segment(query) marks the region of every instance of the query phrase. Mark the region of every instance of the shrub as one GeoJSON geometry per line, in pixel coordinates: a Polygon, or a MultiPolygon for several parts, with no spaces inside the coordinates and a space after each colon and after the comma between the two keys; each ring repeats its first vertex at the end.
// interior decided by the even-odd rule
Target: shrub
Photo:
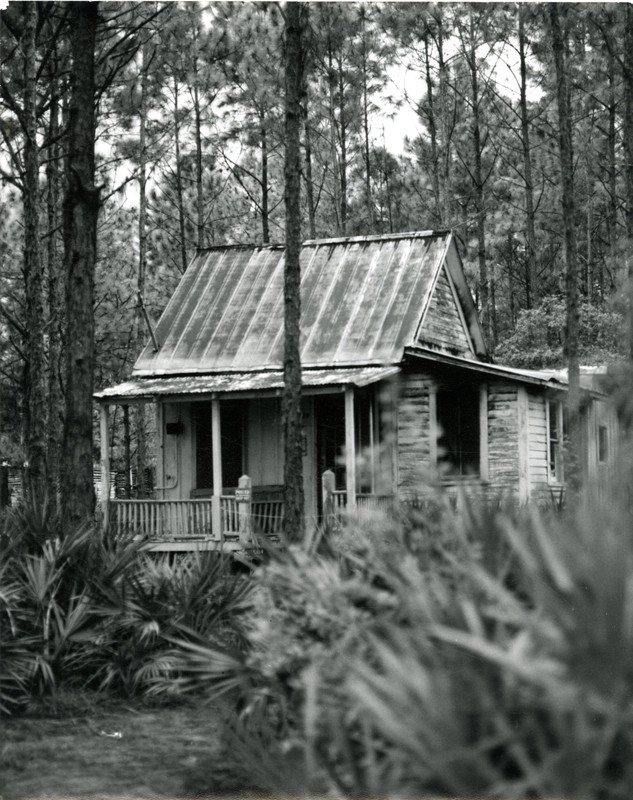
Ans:
{"type": "Polygon", "coordinates": [[[5,514],[0,531],[0,712],[12,712],[24,706],[30,697],[54,693],[58,687],[92,687],[131,695],[152,691],[168,685],[179,676],[174,671],[175,641],[213,638],[217,642],[240,642],[238,611],[248,590],[248,581],[230,576],[227,561],[212,553],[192,554],[171,563],[167,557],[145,555],[142,544],[106,536],[89,525],[65,531],[59,518],[45,502],[41,506],[23,505],[5,514]]]}
{"type": "Polygon", "coordinates": [[[225,760],[233,768],[235,785],[270,791],[413,796],[439,794],[517,798],[530,796],[623,798],[631,795],[633,730],[633,545],[628,508],[588,502],[565,514],[547,516],[534,510],[520,514],[462,504],[461,513],[440,502],[426,515],[415,513],[400,518],[368,517],[351,523],[324,548],[294,546],[256,572],[248,653],[222,662],[214,649],[198,650],[198,677],[212,685],[232,672],[249,678],[232,682],[244,694],[227,724],[225,760]]]}

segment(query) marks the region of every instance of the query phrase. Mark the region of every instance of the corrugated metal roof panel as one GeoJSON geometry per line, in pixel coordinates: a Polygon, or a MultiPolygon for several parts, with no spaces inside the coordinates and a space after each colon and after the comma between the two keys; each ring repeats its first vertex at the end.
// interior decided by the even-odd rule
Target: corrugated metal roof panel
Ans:
{"type": "MultiPolygon", "coordinates": [[[[402,358],[403,348],[414,343],[416,331],[436,273],[443,259],[450,234],[425,233],[306,242],[302,249],[302,318],[301,353],[303,366],[333,366],[347,364],[396,363],[402,358]]],[[[136,374],[156,374],[281,368],[283,356],[283,290],[284,248],[277,246],[247,247],[237,246],[201,251],[189,267],[157,326],[158,352],[147,346],[134,366],[136,374]]]]}
{"type": "MultiPolygon", "coordinates": [[[[277,371],[263,372],[225,373],[168,377],[135,378],[97,393],[96,398],[113,402],[146,399],[169,396],[260,391],[281,389],[284,385],[283,372],[277,371]]],[[[362,367],[358,368],[305,370],[302,375],[302,385],[307,388],[314,387],[354,385],[360,387],[368,385],[395,375],[399,372],[399,366],[389,367],[362,367]]]]}

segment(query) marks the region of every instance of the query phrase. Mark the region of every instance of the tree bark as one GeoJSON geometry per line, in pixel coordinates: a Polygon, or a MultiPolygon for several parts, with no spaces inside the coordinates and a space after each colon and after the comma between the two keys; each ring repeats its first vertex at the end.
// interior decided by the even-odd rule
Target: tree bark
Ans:
{"type": "Polygon", "coordinates": [[[286,7],[285,76],[285,138],[286,146],[284,171],[286,227],[284,287],[284,382],[283,405],[285,458],[284,463],[284,501],[285,505],[284,530],[289,539],[297,538],[302,534],[304,522],[301,389],[300,333],[300,261],[301,239],[300,179],[301,168],[300,157],[301,96],[303,65],[303,34],[307,21],[308,8],[305,3],[288,3],[286,7]]]}
{"type": "Polygon", "coordinates": [[[575,214],[572,129],[570,101],[567,78],[566,38],[561,27],[558,3],[549,4],[557,94],[562,196],[562,209],[565,243],[566,277],[566,319],[565,352],[568,368],[568,383],[569,461],[568,478],[571,488],[577,488],[580,476],[579,462],[580,450],[580,434],[579,415],[580,397],[578,344],[579,328],[577,247],[575,225],[575,214]]]}
{"type": "Polygon", "coordinates": [[[491,344],[493,340],[491,321],[489,283],[485,235],[486,213],[484,198],[484,183],[482,165],[482,152],[480,114],[479,84],[476,57],[474,22],[473,16],[471,11],[470,20],[470,44],[468,61],[469,65],[471,82],[472,123],[474,164],[473,177],[477,218],[477,242],[479,278],[479,293],[481,305],[481,315],[483,328],[491,344]]]}
{"type": "Polygon", "coordinates": [[[529,119],[527,107],[527,64],[526,51],[527,45],[524,19],[525,11],[522,6],[519,10],[519,46],[520,68],[520,100],[521,140],[523,155],[525,190],[526,218],[527,270],[526,305],[528,309],[535,307],[539,302],[535,224],[534,195],[529,128],[529,119]]]}
{"type": "Polygon", "coordinates": [[[261,214],[262,224],[262,240],[264,244],[268,244],[270,240],[269,225],[269,196],[268,173],[268,141],[264,115],[260,114],[260,134],[261,148],[262,170],[261,184],[262,194],[261,214]]]}
{"type": "Polygon", "coordinates": [[[435,224],[441,227],[443,223],[442,218],[442,208],[440,186],[440,164],[441,160],[439,155],[436,116],[429,48],[429,32],[427,28],[424,33],[425,77],[427,96],[427,108],[426,115],[429,129],[431,150],[431,178],[434,202],[434,214],[435,224]]]}
{"type": "Polygon", "coordinates": [[[180,145],[180,127],[178,97],[179,97],[179,85],[176,75],[174,75],[174,135],[176,166],[175,174],[176,180],[176,190],[178,206],[178,213],[180,240],[180,258],[182,275],[186,270],[188,265],[187,260],[186,234],[183,184],[180,145]]]}
{"type": "Polygon", "coordinates": [[[625,8],[624,77],[625,84],[624,133],[625,181],[625,192],[626,210],[625,214],[627,243],[627,269],[629,306],[628,310],[629,324],[628,335],[629,339],[628,348],[631,360],[633,357],[633,256],[631,256],[631,247],[633,243],[633,10],[628,3],[625,8]]]}
{"type": "Polygon", "coordinates": [[[311,239],[316,239],[316,212],[314,198],[314,192],[312,166],[312,151],[311,134],[309,121],[307,88],[304,84],[304,91],[305,97],[302,106],[304,125],[305,172],[306,196],[308,211],[308,219],[309,235],[311,239]]]}
{"type": "Polygon", "coordinates": [[[59,236],[57,229],[59,225],[59,167],[60,151],[58,139],[59,131],[59,85],[57,75],[57,64],[51,60],[50,79],[50,102],[48,135],[50,144],[48,148],[46,172],[47,190],[47,253],[48,349],[48,371],[47,375],[48,387],[47,461],[48,489],[49,497],[56,499],[64,412],[64,400],[61,388],[61,368],[63,328],[63,307],[65,296],[65,279],[60,261],[58,244],[59,236]]]}
{"type": "MultiPolygon", "coordinates": [[[[139,248],[137,282],[137,290],[144,300],[145,293],[147,262],[147,225],[148,221],[147,204],[147,112],[148,98],[148,46],[144,43],[141,53],[142,61],[140,74],[141,88],[139,111],[139,215],[138,230],[139,248]]],[[[135,409],[135,416],[137,483],[140,497],[144,496],[144,471],[146,460],[145,405],[139,402],[135,409]]],[[[143,314],[139,304],[136,310],[135,327],[135,354],[140,354],[146,339],[143,314]]]]}
{"type": "Polygon", "coordinates": [[[338,66],[339,100],[340,154],[340,190],[341,194],[340,203],[341,226],[343,235],[347,233],[348,189],[347,160],[348,156],[347,149],[347,124],[345,116],[346,110],[344,91],[344,80],[342,59],[339,59],[338,66]]]}
{"type": "Polygon", "coordinates": [[[365,196],[367,215],[368,232],[373,233],[374,217],[371,183],[370,145],[369,136],[369,118],[367,59],[366,25],[365,12],[361,11],[362,46],[361,62],[363,105],[363,138],[365,170],[365,196]]]}
{"type": "Polygon", "coordinates": [[[98,5],[95,1],[70,3],[72,65],[68,133],[67,185],[64,203],[64,246],[67,277],[66,296],[66,409],[62,450],[61,489],[62,513],[69,524],[78,524],[91,517],[94,511],[95,496],[93,480],[93,421],[94,337],[94,273],[96,257],[97,220],[100,202],[99,191],[95,186],[95,70],[94,59],[98,5]]]}
{"type": "Polygon", "coordinates": [[[39,207],[40,200],[39,177],[39,152],[37,140],[36,45],[36,34],[38,7],[36,3],[25,3],[22,42],[24,57],[24,122],[25,126],[24,163],[24,267],[26,306],[25,326],[26,332],[26,379],[25,383],[26,393],[24,410],[26,453],[26,492],[31,499],[42,499],[46,490],[46,379],[44,337],[44,276],[40,242],[39,207]]]}

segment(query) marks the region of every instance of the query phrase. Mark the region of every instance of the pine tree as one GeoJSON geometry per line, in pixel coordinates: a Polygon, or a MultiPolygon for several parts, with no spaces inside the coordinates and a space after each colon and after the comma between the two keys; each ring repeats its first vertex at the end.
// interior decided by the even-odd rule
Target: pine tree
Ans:
{"type": "Polygon", "coordinates": [[[301,159],[300,152],[301,104],[301,90],[303,85],[304,39],[308,10],[304,3],[290,3],[286,5],[285,38],[285,167],[284,171],[285,189],[286,234],[284,280],[284,382],[283,405],[284,435],[284,530],[289,539],[300,537],[304,527],[304,518],[301,391],[300,329],[300,281],[301,222],[300,191],[301,159]]]}

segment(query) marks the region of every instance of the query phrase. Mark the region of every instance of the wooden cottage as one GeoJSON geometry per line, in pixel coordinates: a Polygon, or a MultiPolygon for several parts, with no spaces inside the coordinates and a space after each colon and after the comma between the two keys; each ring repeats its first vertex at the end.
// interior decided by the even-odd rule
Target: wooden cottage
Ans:
{"type": "MultiPolygon", "coordinates": [[[[559,498],[565,486],[564,438],[566,385],[560,374],[514,369],[490,363],[482,331],[454,239],[445,231],[306,241],[301,254],[304,481],[307,523],[318,523],[323,513],[323,473],[337,508],[382,505],[422,493],[430,480],[452,489],[459,485],[523,501],[559,498]]],[[[127,382],[100,392],[104,520],[153,540],[159,549],[238,547],[240,526],[247,520],[255,532],[272,535],[281,529],[283,461],[281,410],[283,335],[283,246],[221,246],[200,251],[189,266],[127,382]],[[157,445],[155,495],[147,499],[110,499],[108,431],[111,404],[152,403],[155,409],[157,445]]],[[[586,388],[584,401],[584,472],[599,482],[608,481],[617,437],[614,417],[597,389],[586,388]]]]}

